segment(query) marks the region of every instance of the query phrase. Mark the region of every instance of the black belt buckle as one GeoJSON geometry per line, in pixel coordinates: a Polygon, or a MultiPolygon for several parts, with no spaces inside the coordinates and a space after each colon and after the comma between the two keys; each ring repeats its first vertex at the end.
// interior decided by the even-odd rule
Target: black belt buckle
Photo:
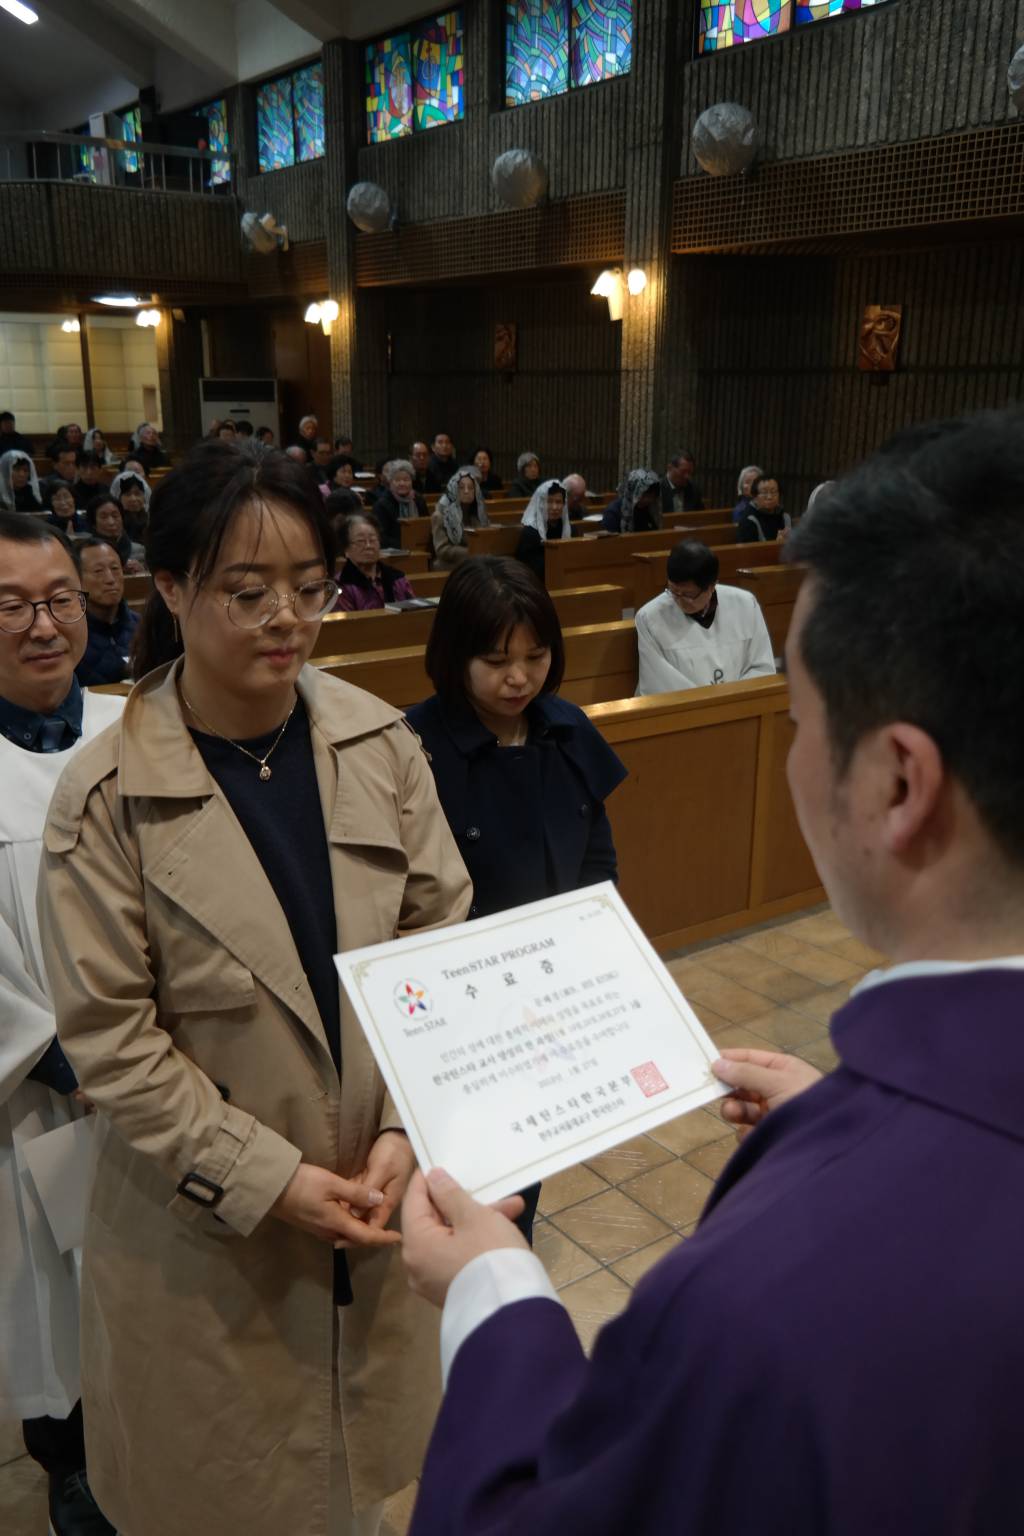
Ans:
{"type": "Polygon", "coordinates": [[[218,1204],[224,1193],[222,1186],[193,1171],[185,1175],[177,1187],[177,1192],[200,1206],[211,1208],[218,1204]]]}

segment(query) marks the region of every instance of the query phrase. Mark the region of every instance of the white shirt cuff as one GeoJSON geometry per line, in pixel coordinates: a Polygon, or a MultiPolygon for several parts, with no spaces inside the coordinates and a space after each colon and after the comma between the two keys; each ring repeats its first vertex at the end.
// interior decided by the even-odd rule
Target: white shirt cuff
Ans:
{"type": "Polygon", "coordinates": [[[469,1335],[504,1306],[527,1299],[549,1299],[557,1302],[559,1298],[540,1260],[533,1252],[517,1248],[504,1248],[480,1254],[462,1269],[449,1287],[443,1311],[441,1329],[441,1367],[445,1387],[457,1352],[469,1335]]]}

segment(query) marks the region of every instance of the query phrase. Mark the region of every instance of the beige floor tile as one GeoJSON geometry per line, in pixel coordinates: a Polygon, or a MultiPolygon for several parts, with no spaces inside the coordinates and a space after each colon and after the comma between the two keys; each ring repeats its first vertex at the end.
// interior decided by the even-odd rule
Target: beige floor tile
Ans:
{"type": "Polygon", "coordinates": [[[699,1020],[713,1040],[717,1040],[718,1035],[736,1027],[733,1022],[720,1016],[702,1004],[691,1004],[699,1020]]]}
{"type": "Polygon", "coordinates": [[[834,944],[841,942],[850,937],[849,930],[829,908],[820,911],[792,919],[781,925],[779,931],[784,932],[804,942],[813,943],[825,948],[832,948],[834,944]]]}
{"type": "Polygon", "coordinates": [[[639,1177],[623,1187],[625,1192],[674,1227],[679,1228],[698,1218],[713,1188],[712,1180],[684,1162],[672,1162],[639,1177]]]}
{"type": "Polygon", "coordinates": [[[828,1036],[801,1049],[795,1053],[816,1067],[821,1071],[827,1073],[834,1069],[839,1059],[828,1036]]]}
{"type": "Polygon", "coordinates": [[[745,1027],[755,1033],[764,1036],[767,1043],[783,1051],[791,1051],[822,1038],[825,1031],[821,1023],[805,1013],[801,1013],[792,1008],[777,1008],[749,1021],[745,1027]]]}
{"type": "Polygon", "coordinates": [[[602,1326],[620,1313],[628,1303],[631,1294],[630,1287],[609,1270],[602,1269],[592,1275],[574,1283],[560,1293],[560,1298],[568,1310],[584,1349],[590,1351],[595,1337],[602,1326]]]}
{"type": "Polygon", "coordinates": [[[838,986],[821,990],[807,999],[795,1000],[791,1006],[794,1010],[807,1015],[821,1024],[827,1026],[833,1014],[846,1005],[850,997],[851,987],[850,983],[844,983],[838,986]]]}
{"type": "Polygon", "coordinates": [[[645,1134],[631,1139],[590,1160],[586,1165],[610,1184],[616,1185],[667,1160],[670,1154],[665,1148],[645,1134]]]}
{"type": "Polygon", "coordinates": [[[660,1260],[679,1246],[684,1239],[677,1233],[672,1233],[647,1247],[627,1256],[612,1266],[613,1272],[631,1286],[635,1286],[644,1275],[660,1260]]]}
{"type": "Polygon", "coordinates": [[[533,1247],[544,1265],[557,1291],[599,1268],[598,1261],[575,1243],[556,1227],[545,1221],[535,1224],[533,1247]]]}
{"type": "Polygon", "coordinates": [[[546,1216],[586,1199],[608,1188],[607,1183],[583,1164],[579,1164],[543,1181],[538,1207],[540,1214],[546,1216]]]}
{"type": "Polygon", "coordinates": [[[782,929],[748,933],[737,942],[814,981],[823,987],[860,978],[864,968],[813,944],[801,941],[782,929]]]}
{"type": "MultiPolygon", "coordinates": [[[[611,1190],[560,1213],[552,1219],[552,1224],[603,1264],[610,1264],[665,1235],[667,1231],[667,1224],[620,1190],[611,1190]]],[[[672,1168],[678,1165],[671,1161],[663,1167],[672,1168]]]]}
{"type": "Polygon", "coordinates": [[[18,1460],[10,1462],[0,1470],[0,1531],[5,1536],[43,1536],[47,1529],[47,1487],[45,1475],[40,1467],[26,1455],[18,1460]]]}
{"type": "Polygon", "coordinates": [[[680,988],[697,1011],[702,1004],[723,1018],[738,1023],[763,1011],[763,997],[726,976],[721,975],[703,965],[693,967],[685,976],[678,978],[680,988]]]}
{"type": "Polygon", "coordinates": [[[788,1003],[796,998],[811,995],[819,985],[814,981],[739,944],[730,943],[703,952],[701,958],[705,966],[740,983],[750,990],[778,1003],[788,1003]]]}
{"type": "Polygon", "coordinates": [[[766,1049],[769,1045],[764,1036],[754,1033],[749,1027],[734,1025],[727,1030],[716,1033],[713,1038],[719,1049],[734,1048],[766,1049]]]}
{"type": "Polygon", "coordinates": [[[728,1139],[702,1147],[687,1155],[685,1161],[712,1180],[716,1180],[730,1159],[738,1144],[731,1134],[728,1139]]]}
{"type": "Polygon", "coordinates": [[[732,1135],[731,1128],[724,1123],[716,1112],[701,1108],[658,1126],[648,1134],[678,1157],[684,1156],[696,1148],[732,1135]]]}

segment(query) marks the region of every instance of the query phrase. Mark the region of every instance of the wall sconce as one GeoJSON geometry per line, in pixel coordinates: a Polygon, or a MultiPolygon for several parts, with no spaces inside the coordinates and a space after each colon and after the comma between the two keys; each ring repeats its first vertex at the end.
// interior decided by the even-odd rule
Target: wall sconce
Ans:
{"type": "Polygon", "coordinates": [[[64,333],[79,333],[81,328],[80,321],[76,318],[69,318],[64,321],[61,328],[64,333]]]}
{"type": "Polygon", "coordinates": [[[157,309],[150,309],[148,310],[140,310],[136,316],[136,324],[140,327],[157,327],[161,322],[161,312],[157,309]]]}
{"type": "Polygon", "coordinates": [[[304,318],[306,323],[314,325],[320,324],[325,336],[330,336],[332,324],[339,317],[339,304],[334,300],[329,298],[321,303],[313,302],[307,307],[304,318]]]}
{"type": "Polygon", "coordinates": [[[607,300],[610,320],[619,322],[623,317],[625,291],[634,297],[639,296],[647,286],[647,276],[643,269],[636,267],[630,270],[624,279],[622,269],[618,268],[603,270],[590,291],[593,296],[603,297],[607,300]]]}
{"type": "Polygon", "coordinates": [[[628,290],[631,296],[639,296],[647,286],[647,275],[642,268],[635,267],[629,271],[626,281],[628,290]]]}

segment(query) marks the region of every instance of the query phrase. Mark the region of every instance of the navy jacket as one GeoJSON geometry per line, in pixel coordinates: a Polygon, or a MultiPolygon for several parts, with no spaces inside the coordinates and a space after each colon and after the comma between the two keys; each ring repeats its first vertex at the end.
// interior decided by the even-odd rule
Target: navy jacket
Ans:
{"type": "Polygon", "coordinates": [[[720,1176],[696,1234],[661,1260],[640,1282],[624,1312],[601,1332],[588,1363],[567,1312],[549,1299],[532,1299],[505,1306],[472,1332],[458,1350],[424,1470],[410,1536],[1005,1536],[1024,1530],[1020,1387],[1024,1366],[1020,1303],[1024,1287],[1024,1125],[1019,1097],[1024,1065],[1024,972],[1005,968],[895,980],[861,992],[832,1021],[832,1036],[842,1061],[834,1074],[776,1111],[745,1140],[720,1176]]]}
{"type": "Polygon", "coordinates": [[[77,679],[83,687],[120,682],[131,674],[125,659],[129,654],[139,620],[137,614],[128,608],[127,604],[123,599],[112,625],[87,612],[88,637],[85,653],[75,670],[77,679]]]}
{"type": "Polygon", "coordinates": [[[704,502],[698,487],[693,481],[688,481],[681,489],[675,488],[665,475],[661,480],[659,489],[662,513],[670,513],[676,510],[675,501],[676,495],[680,496],[682,503],[682,510],[687,512],[704,510],[704,502]]]}
{"type": "Polygon", "coordinates": [[[622,763],[578,707],[553,695],[542,695],[529,707],[530,737],[524,748],[501,748],[468,704],[447,711],[437,695],[407,711],[408,719],[429,753],[440,801],[474,885],[473,918],[617,877],[617,860],[603,801],[627,774],[622,763]]]}

